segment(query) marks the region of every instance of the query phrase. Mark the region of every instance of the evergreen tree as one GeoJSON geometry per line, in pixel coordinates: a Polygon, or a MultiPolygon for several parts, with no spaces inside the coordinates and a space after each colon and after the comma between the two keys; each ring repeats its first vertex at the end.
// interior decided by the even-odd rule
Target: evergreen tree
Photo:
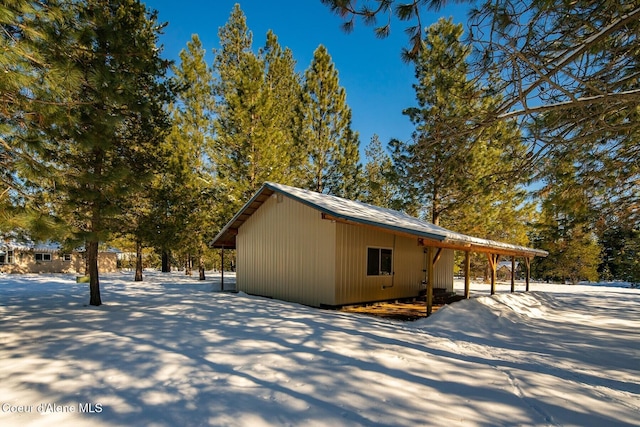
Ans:
{"type": "Polygon", "coordinates": [[[219,30],[220,49],[216,50],[213,68],[216,75],[215,90],[217,97],[215,128],[215,145],[217,176],[228,197],[225,216],[229,217],[267,181],[275,181],[287,184],[295,181],[298,166],[294,155],[294,139],[291,131],[292,109],[296,103],[289,103],[300,87],[294,69],[295,64],[290,51],[281,49],[274,34],[268,33],[266,45],[260,57],[252,52],[252,35],[246,24],[246,19],[240,8],[236,4],[226,25],[219,30]]]}
{"type": "Polygon", "coordinates": [[[200,280],[205,280],[205,270],[204,261],[207,250],[207,243],[212,237],[211,232],[217,207],[214,177],[216,164],[208,157],[213,143],[213,112],[214,108],[213,77],[204,57],[204,50],[198,36],[194,35],[187,45],[187,49],[180,52],[180,65],[174,68],[173,84],[179,89],[176,102],[169,107],[174,124],[166,142],[170,150],[169,161],[167,167],[171,179],[162,182],[161,185],[170,187],[172,195],[172,220],[177,222],[176,232],[173,236],[173,246],[181,248],[182,255],[188,260],[186,264],[189,269],[192,256],[197,260],[200,280]]]}
{"type": "Polygon", "coordinates": [[[561,281],[568,280],[575,284],[580,280],[596,280],[598,276],[597,269],[601,260],[600,256],[601,250],[592,225],[595,214],[590,205],[590,195],[579,183],[577,172],[578,168],[571,153],[565,153],[561,161],[555,161],[554,175],[546,175],[543,187],[538,191],[541,202],[540,219],[536,225],[536,246],[548,251],[550,255],[543,259],[536,259],[532,266],[533,274],[545,279],[561,281]]]}
{"type": "Polygon", "coordinates": [[[30,189],[25,186],[24,175],[35,171],[34,175],[40,175],[39,169],[45,168],[33,154],[33,146],[39,145],[39,139],[30,137],[62,115],[61,110],[73,108],[78,103],[66,94],[80,83],[79,73],[71,65],[68,57],[44,57],[45,50],[58,43],[58,39],[62,34],[57,30],[60,22],[68,22],[72,19],[68,9],[57,1],[39,2],[31,0],[7,0],[0,4],[0,109],[0,232],[26,228],[33,239],[48,238],[50,233],[57,231],[59,224],[46,212],[29,206],[32,198],[30,189]]]}
{"type": "Polygon", "coordinates": [[[390,156],[384,149],[379,139],[378,135],[374,135],[369,144],[365,149],[366,162],[364,167],[363,190],[362,200],[373,205],[392,208],[394,199],[397,197],[395,187],[392,183],[393,169],[393,164],[390,156]]]}
{"type": "Polygon", "coordinates": [[[427,46],[415,62],[417,82],[414,86],[419,107],[408,108],[404,112],[416,127],[412,142],[394,141],[392,145],[396,162],[407,176],[402,177],[405,196],[420,210],[424,210],[434,224],[439,224],[442,214],[471,195],[477,176],[474,170],[468,169],[473,158],[472,141],[465,138],[454,129],[461,129],[477,104],[477,92],[472,83],[468,81],[468,68],[465,60],[471,49],[461,43],[462,28],[442,19],[429,28],[425,42],[427,46]]]}
{"type": "Polygon", "coordinates": [[[306,166],[305,177],[306,187],[315,191],[332,194],[351,199],[358,198],[361,184],[361,168],[359,164],[359,135],[351,129],[351,111],[346,102],[346,91],[339,83],[338,73],[326,48],[320,45],[316,50],[311,64],[305,73],[300,114],[300,136],[307,144],[308,162],[306,166]]]}
{"type": "Polygon", "coordinates": [[[120,219],[118,228],[114,230],[119,236],[132,238],[136,254],[136,260],[134,281],[143,281],[142,251],[144,247],[150,245],[156,237],[157,229],[148,227],[150,215],[155,214],[151,210],[153,203],[152,197],[154,193],[153,184],[157,177],[165,168],[168,159],[163,151],[163,141],[169,130],[169,122],[167,116],[162,108],[161,99],[166,102],[164,87],[160,85],[157,89],[161,90],[153,108],[154,113],[146,117],[139,115],[128,118],[122,129],[122,139],[134,147],[138,147],[136,157],[131,159],[136,162],[130,166],[132,174],[139,179],[138,185],[131,186],[131,192],[126,198],[120,202],[120,219]]]}
{"type": "MultiPolygon", "coordinates": [[[[468,25],[468,40],[477,50],[471,72],[480,79],[498,75],[493,84],[502,99],[485,111],[470,117],[466,133],[483,132],[497,121],[517,119],[530,148],[529,162],[535,166],[548,159],[551,166],[565,152],[573,152],[581,166],[582,184],[587,188],[596,188],[603,193],[596,201],[605,215],[616,217],[637,207],[640,194],[637,190],[640,177],[640,152],[637,148],[640,132],[637,107],[640,102],[640,57],[637,40],[640,34],[640,6],[636,0],[602,1],[577,0],[569,2],[557,0],[533,0],[529,2],[504,0],[473,2],[468,25]]],[[[400,20],[414,22],[406,29],[410,37],[410,47],[404,50],[404,58],[415,59],[426,46],[421,37],[421,15],[429,9],[435,10],[452,2],[445,0],[404,2],[396,0],[364,0],[357,2],[338,0],[320,0],[345,20],[345,30],[352,30],[357,16],[375,27],[376,35],[384,37],[389,34],[393,16],[400,20]],[[376,19],[378,15],[387,15],[379,26],[376,19]]]]}
{"type": "Polygon", "coordinates": [[[257,61],[252,51],[253,36],[246,24],[246,17],[237,3],[233,9],[227,23],[219,29],[220,49],[214,51],[213,71],[215,80],[214,85],[214,92],[217,97],[215,127],[215,144],[217,155],[216,162],[219,166],[218,175],[227,195],[227,210],[223,216],[229,219],[258,185],[255,168],[251,168],[252,175],[246,179],[252,158],[247,159],[247,153],[256,141],[253,131],[252,123],[240,123],[242,119],[256,119],[257,115],[246,110],[257,107],[258,101],[255,91],[255,86],[260,81],[263,74],[262,70],[255,71],[257,61]],[[253,88],[243,87],[250,84],[251,78],[242,78],[250,69],[253,73],[253,88]],[[248,106],[244,106],[240,103],[246,100],[248,106]],[[254,93],[249,93],[249,89],[254,89],[254,93]],[[251,138],[246,140],[247,133],[251,138]],[[245,117],[239,117],[242,113],[245,117]]]}
{"type": "Polygon", "coordinates": [[[603,221],[597,232],[602,249],[602,260],[598,268],[598,272],[602,279],[627,281],[633,283],[640,283],[640,229],[634,229],[632,225],[618,221],[603,221]]]}
{"type": "MultiPolygon", "coordinates": [[[[54,30],[58,36],[56,43],[45,45],[44,57],[55,62],[68,57],[71,65],[81,77],[81,85],[65,95],[77,102],[76,108],[59,111],[63,118],[51,116],[41,131],[33,137],[44,141],[31,149],[46,168],[35,184],[51,195],[46,206],[72,225],[75,240],[85,242],[90,280],[90,305],[101,305],[97,258],[99,242],[107,241],[112,233],[120,229],[123,210],[127,208],[129,199],[150,176],[148,149],[157,143],[156,138],[164,125],[162,106],[166,99],[166,91],[160,80],[166,69],[166,62],[160,58],[157,44],[160,27],[156,22],[156,15],[148,12],[145,6],[134,0],[86,0],[65,4],[72,19],[65,21],[56,21],[54,30]],[[135,129],[143,129],[148,137],[133,140],[129,138],[135,129]]],[[[51,93],[51,101],[55,101],[55,93],[51,93]]]]}
{"type": "Polygon", "coordinates": [[[536,261],[533,272],[546,280],[565,281],[575,284],[582,280],[597,281],[599,277],[598,268],[601,262],[601,248],[595,236],[590,232],[579,226],[575,226],[568,230],[561,230],[561,237],[556,236],[553,240],[539,242],[540,246],[549,252],[548,259],[536,261]]]}
{"type": "Polygon", "coordinates": [[[525,170],[513,170],[514,159],[520,158],[524,149],[513,123],[500,123],[481,135],[471,135],[464,132],[469,119],[496,101],[487,90],[481,90],[469,79],[467,59],[471,48],[461,43],[462,27],[442,19],[428,29],[424,49],[415,61],[417,82],[414,86],[419,107],[406,108],[405,113],[417,127],[411,142],[392,141],[394,163],[397,175],[396,179],[406,201],[405,210],[428,216],[432,222],[463,232],[484,237],[526,243],[524,216],[530,215],[524,204],[526,195],[522,186],[525,170]]]}
{"type": "MultiPolygon", "coordinates": [[[[478,121],[526,115],[530,119],[550,111],[559,112],[551,127],[558,130],[570,123],[576,125],[570,134],[557,133],[551,136],[557,145],[575,139],[592,142],[638,132],[638,125],[630,124],[637,115],[637,108],[640,98],[637,75],[640,66],[637,40],[640,29],[640,7],[636,0],[602,1],[578,0],[570,2],[555,0],[533,0],[529,2],[514,2],[510,0],[489,0],[482,2],[463,1],[476,4],[471,9],[469,24],[469,40],[477,46],[479,53],[476,64],[479,72],[502,75],[502,89],[506,99],[478,121]],[[588,126],[596,122],[599,126],[588,126]]],[[[413,61],[423,48],[421,16],[428,9],[436,10],[452,2],[445,0],[429,0],[406,2],[395,0],[363,0],[356,2],[341,0],[319,0],[346,21],[343,27],[347,32],[353,30],[356,18],[360,16],[367,25],[374,25],[377,37],[389,36],[393,15],[402,21],[415,21],[405,30],[410,38],[409,48],[403,49],[403,58],[413,61]],[[380,26],[376,18],[380,14],[387,15],[380,26]]]]}
{"type": "Polygon", "coordinates": [[[260,52],[260,57],[265,65],[265,77],[266,89],[272,99],[271,119],[273,124],[272,136],[274,145],[279,147],[279,162],[286,168],[281,168],[282,175],[272,178],[283,184],[299,184],[301,170],[300,166],[304,160],[304,144],[297,134],[295,125],[299,108],[301,92],[301,76],[295,70],[296,62],[290,49],[281,47],[275,34],[268,30],[264,47],[260,52]]]}

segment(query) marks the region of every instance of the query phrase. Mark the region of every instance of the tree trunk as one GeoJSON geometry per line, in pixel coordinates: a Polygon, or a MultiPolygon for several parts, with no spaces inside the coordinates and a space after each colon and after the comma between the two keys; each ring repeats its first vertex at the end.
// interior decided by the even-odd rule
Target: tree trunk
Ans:
{"type": "Polygon", "coordinates": [[[161,271],[164,273],[167,273],[171,271],[170,262],[169,264],[170,255],[168,251],[164,249],[162,251],[162,267],[161,271]]]}
{"type": "Polygon", "coordinates": [[[86,245],[87,259],[90,281],[90,305],[95,306],[99,306],[102,304],[101,300],[99,283],[98,268],[98,241],[89,241],[86,245]]]}
{"type": "Polygon", "coordinates": [[[205,273],[205,266],[204,259],[202,255],[200,255],[199,260],[199,280],[206,280],[205,273]]]}
{"type": "Polygon", "coordinates": [[[191,255],[189,254],[186,255],[185,264],[185,275],[190,276],[192,276],[192,262],[191,255]]]}
{"type": "Polygon", "coordinates": [[[142,244],[139,240],[137,241],[136,242],[136,267],[134,281],[142,281],[143,279],[143,274],[142,251],[142,244]]]}
{"type": "Polygon", "coordinates": [[[439,196],[439,192],[438,187],[434,184],[433,188],[432,201],[432,223],[437,226],[439,226],[440,212],[439,196]]]}

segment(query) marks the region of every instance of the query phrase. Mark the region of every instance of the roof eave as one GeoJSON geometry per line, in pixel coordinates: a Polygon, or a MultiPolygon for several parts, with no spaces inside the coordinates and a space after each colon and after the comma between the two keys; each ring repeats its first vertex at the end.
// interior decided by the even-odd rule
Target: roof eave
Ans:
{"type": "Polygon", "coordinates": [[[411,236],[420,239],[427,239],[435,246],[447,247],[458,250],[489,253],[511,256],[534,257],[546,257],[548,252],[536,249],[475,238],[468,236],[469,240],[460,240],[453,237],[430,233],[426,231],[391,225],[339,213],[294,194],[286,191],[267,181],[256,193],[223,228],[210,243],[210,247],[236,249],[236,237],[239,227],[270,197],[275,193],[282,194],[304,205],[319,211],[324,219],[333,220],[345,223],[376,228],[382,231],[398,234],[411,236]]]}

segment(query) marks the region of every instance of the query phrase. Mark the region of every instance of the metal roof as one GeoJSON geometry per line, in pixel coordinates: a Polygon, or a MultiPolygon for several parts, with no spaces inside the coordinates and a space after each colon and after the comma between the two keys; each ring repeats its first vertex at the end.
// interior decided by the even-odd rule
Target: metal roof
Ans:
{"type": "Polygon", "coordinates": [[[324,218],[356,225],[372,227],[395,234],[406,235],[420,239],[426,246],[430,246],[511,255],[534,256],[548,256],[547,252],[531,248],[469,236],[455,232],[397,211],[339,197],[315,192],[285,185],[267,182],[261,188],[219,233],[210,244],[214,247],[235,248],[236,237],[239,227],[274,193],[282,194],[321,212],[324,218]]]}
{"type": "MultiPolygon", "coordinates": [[[[0,241],[0,251],[8,251],[6,250],[39,253],[54,253],[62,251],[63,247],[60,243],[48,241],[44,242],[36,242],[26,239],[19,241],[15,239],[8,240],[0,241]]],[[[118,253],[122,252],[119,249],[110,247],[105,248],[101,247],[100,252],[118,253]]],[[[74,252],[85,252],[85,247],[79,247],[72,250],[74,252]]]]}
{"type": "Polygon", "coordinates": [[[19,251],[30,251],[40,253],[54,253],[60,251],[60,246],[58,243],[50,242],[46,242],[36,243],[29,240],[26,240],[22,242],[15,240],[11,239],[6,241],[0,241],[0,249],[4,250],[19,251]]]}

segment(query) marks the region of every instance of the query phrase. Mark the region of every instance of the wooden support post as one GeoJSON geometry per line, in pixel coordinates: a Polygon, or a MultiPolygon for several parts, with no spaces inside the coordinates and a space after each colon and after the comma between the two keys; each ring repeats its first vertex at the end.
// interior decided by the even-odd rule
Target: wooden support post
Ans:
{"type": "Polygon", "coordinates": [[[526,289],[525,287],[526,292],[529,292],[530,280],[530,260],[529,256],[524,258],[525,264],[526,273],[525,277],[526,289]]]}
{"type": "Polygon", "coordinates": [[[464,270],[465,278],[465,286],[464,295],[466,299],[470,298],[470,253],[469,251],[465,251],[465,272],[464,270]]]}
{"type": "Polygon", "coordinates": [[[426,301],[426,313],[427,317],[432,314],[433,302],[434,262],[433,264],[434,255],[434,251],[432,247],[428,247],[427,254],[427,278],[426,301]]]}
{"type": "Polygon", "coordinates": [[[491,295],[494,295],[496,292],[496,268],[497,260],[499,255],[495,254],[487,254],[487,256],[489,264],[491,276],[491,295]]]}
{"type": "Polygon", "coordinates": [[[434,267],[440,259],[442,254],[442,248],[438,248],[435,255],[434,254],[433,262],[434,267]]]}
{"type": "Polygon", "coordinates": [[[511,293],[514,293],[515,291],[515,256],[511,256],[511,293]]]}
{"type": "Polygon", "coordinates": [[[224,291],[224,246],[222,246],[221,251],[221,291],[224,291]]]}

